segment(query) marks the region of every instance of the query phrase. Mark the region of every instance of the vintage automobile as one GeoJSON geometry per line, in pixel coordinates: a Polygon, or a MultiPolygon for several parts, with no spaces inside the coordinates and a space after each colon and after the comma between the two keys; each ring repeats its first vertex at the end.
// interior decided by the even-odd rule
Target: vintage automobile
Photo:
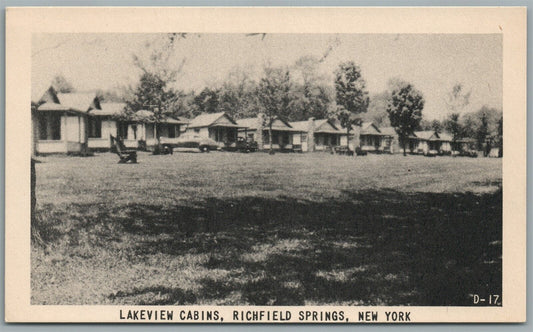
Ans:
{"type": "Polygon", "coordinates": [[[212,139],[203,137],[198,137],[184,136],[176,139],[171,142],[162,142],[163,149],[170,154],[174,148],[196,148],[203,152],[207,152],[219,149],[218,143],[212,139]]]}
{"type": "Polygon", "coordinates": [[[251,141],[246,139],[242,137],[238,137],[236,146],[236,150],[240,152],[253,152],[257,151],[258,147],[258,143],[252,140],[251,141]]]}
{"type": "Polygon", "coordinates": [[[459,151],[454,151],[452,152],[452,156],[457,157],[466,157],[477,158],[478,156],[478,155],[477,151],[473,150],[461,150],[459,151]]]}

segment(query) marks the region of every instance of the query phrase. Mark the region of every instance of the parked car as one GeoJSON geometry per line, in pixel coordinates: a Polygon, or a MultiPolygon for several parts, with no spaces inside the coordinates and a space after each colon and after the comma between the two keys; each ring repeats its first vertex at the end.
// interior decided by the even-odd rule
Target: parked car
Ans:
{"type": "Polygon", "coordinates": [[[424,156],[429,157],[435,157],[440,153],[436,150],[430,150],[426,152],[425,151],[424,156]]]}
{"type": "Polygon", "coordinates": [[[202,152],[208,152],[213,150],[217,150],[219,147],[218,143],[212,139],[209,138],[184,136],[179,138],[173,143],[163,143],[163,149],[171,151],[174,147],[181,148],[198,148],[202,152]]]}
{"type": "Polygon", "coordinates": [[[258,143],[252,140],[248,141],[247,139],[242,137],[238,137],[236,144],[236,150],[240,152],[254,152],[258,150],[258,143]]]}
{"type": "Polygon", "coordinates": [[[367,151],[362,150],[360,147],[356,147],[355,152],[357,156],[365,156],[367,155],[367,151]]]}
{"type": "Polygon", "coordinates": [[[350,150],[348,147],[344,146],[338,146],[340,147],[336,147],[330,152],[333,154],[348,155],[353,156],[354,152],[355,151],[350,150]]]}
{"type": "Polygon", "coordinates": [[[478,155],[477,151],[473,150],[462,150],[460,151],[454,151],[452,152],[452,156],[456,157],[457,156],[461,157],[462,156],[476,158],[478,157],[478,155]]]}

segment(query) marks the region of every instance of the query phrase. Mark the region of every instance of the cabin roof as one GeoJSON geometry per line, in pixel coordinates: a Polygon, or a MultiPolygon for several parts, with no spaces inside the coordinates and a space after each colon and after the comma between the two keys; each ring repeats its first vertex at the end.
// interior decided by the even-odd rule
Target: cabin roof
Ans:
{"type": "MultiPolygon", "coordinates": [[[[273,121],[272,129],[278,131],[284,131],[299,132],[303,130],[294,129],[291,124],[285,121],[278,117],[276,117],[273,121]]],[[[257,116],[252,118],[246,118],[237,120],[238,126],[245,127],[251,130],[257,130],[258,126],[258,120],[257,116]]],[[[269,126],[264,126],[263,130],[267,130],[269,126]]]]}
{"type": "Polygon", "coordinates": [[[439,138],[438,134],[434,131],[417,131],[415,132],[414,133],[416,138],[422,139],[425,140],[438,140],[439,138]]]}
{"type": "Polygon", "coordinates": [[[441,133],[439,134],[441,141],[449,141],[451,142],[453,140],[453,136],[451,134],[447,133],[441,133]]]}
{"type": "MultiPolygon", "coordinates": [[[[137,121],[147,123],[152,123],[156,121],[155,116],[153,112],[148,110],[140,110],[136,112],[135,112],[133,116],[133,119],[137,121]]],[[[187,124],[188,122],[186,119],[182,118],[177,118],[169,116],[164,115],[161,121],[162,123],[173,124],[187,124]]]]}
{"type": "Polygon", "coordinates": [[[345,133],[343,132],[337,128],[333,122],[327,119],[318,119],[320,120],[315,120],[315,133],[320,133],[339,134],[341,135],[345,133]]]}
{"type": "Polygon", "coordinates": [[[257,129],[257,124],[258,120],[255,116],[254,118],[248,118],[240,119],[236,120],[236,121],[238,125],[252,129],[257,129]]]}
{"type": "Polygon", "coordinates": [[[211,125],[215,122],[220,118],[224,116],[225,114],[224,112],[221,112],[217,113],[205,113],[199,115],[190,121],[189,126],[190,128],[199,127],[207,127],[211,125]]]}
{"type": "Polygon", "coordinates": [[[308,132],[308,122],[307,120],[305,121],[300,121],[290,122],[291,127],[300,131],[308,132]]]}
{"type": "MultiPolygon", "coordinates": [[[[341,135],[345,133],[338,129],[334,122],[328,119],[320,119],[314,120],[315,126],[315,133],[322,133],[339,134],[341,135]]],[[[297,121],[288,123],[296,130],[299,131],[308,132],[308,126],[309,120],[305,120],[303,121],[297,121]]]]}
{"type": "Polygon", "coordinates": [[[394,128],[394,127],[381,127],[383,128],[379,128],[381,133],[384,135],[390,136],[394,136],[398,134],[396,132],[394,128]]]}
{"type": "Polygon", "coordinates": [[[359,134],[366,135],[374,135],[383,136],[383,134],[377,126],[372,122],[363,122],[361,126],[361,133],[359,134]]]}
{"type": "Polygon", "coordinates": [[[71,109],[76,110],[83,112],[86,112],[92,109],[101,109],[96,93],[92,92],[77,92],[75,93],[58,93],[57,96],[61,105],[67,106],[71,109]]]}
{"type": "Polygon", "coordinates": [[[96,116],[107,116],[118,115],[124,112],[126,105],[125,103],[101,103],[100,105],[101,109],[94,109],[89,111],[89,114],[96,116]]]}
{"type": "Polygon", "coordinates": [[[217,113],[207,113],[201,114],[196,117],[189,122],[189,128],[210,127],[216,127],[214,126],[223,127],[230,127],[239,128],[244,127],[236,123],[229,115],[224,112],[217,113]],[[216,122],[225,117],[230,123],[218,123],[216,122]]]}
{"type": "Polygon", "coordinates": [[[50,102],[45,102],[37,107],[37,110],[40,111],[69,111],[72,110],[68,107],[64,105],[56,103],[50,102]]]}

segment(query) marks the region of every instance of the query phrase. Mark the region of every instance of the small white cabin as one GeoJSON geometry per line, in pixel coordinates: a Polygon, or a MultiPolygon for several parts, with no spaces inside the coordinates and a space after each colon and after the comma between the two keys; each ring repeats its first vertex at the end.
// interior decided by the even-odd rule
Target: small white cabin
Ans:
{"type": "Polygon", "coordinates": [[[32,102],[32,122],[33,140],[32,149],[34,154],[46,154],[61,153],[84,154],[88,152],[88,112],[96,109],[100,109],[100,103],[95,93],[57,93],[53,87],[49,87],[37,101],[32,102]]]}

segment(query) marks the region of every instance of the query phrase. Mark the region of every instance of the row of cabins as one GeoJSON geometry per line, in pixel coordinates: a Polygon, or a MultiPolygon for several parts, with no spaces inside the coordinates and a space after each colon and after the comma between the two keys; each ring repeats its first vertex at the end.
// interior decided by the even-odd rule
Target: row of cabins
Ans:
{"type": "MultiPolygon", "coordinates": [[[[166,117],[157,121],[152,112],[142,109],[129,118],[123,117],[125,104],[121,103],[102,103],[94,93],[58,93],[50,87],[38,100],[32,102],[33,154],[64,153],[86,153],[90,151],[107,150],[111,148],[110,135],[122,138],[126,147],[151,150],[156,144],[158,133],[162,144],[174,144],[181,137],[208,137],[219,143],[220,148],[236,148],[238,137],[257,142],[259,151],[270,149],[269,127],[261,113],[257,117],[235,120],[225,113],[202,114],[191,120],[183,118],[166,117]]],[[[289,122],[276,118],[272,123],[272,148],[281,151],[324,151],[349,144],[352,151],[357,147],[366,152],[399,153],[401,149],[396,132],[392,127],[381,128],[370,122],[352,128],[348,137],[346,130],[333,120],[311,118],[305,121],[289,122]]],[[[451,136],[430,131],[420,131],[409,137],[406,152],[426,154],[430,153],[441,154],[452,153],[451,136]]]]}

